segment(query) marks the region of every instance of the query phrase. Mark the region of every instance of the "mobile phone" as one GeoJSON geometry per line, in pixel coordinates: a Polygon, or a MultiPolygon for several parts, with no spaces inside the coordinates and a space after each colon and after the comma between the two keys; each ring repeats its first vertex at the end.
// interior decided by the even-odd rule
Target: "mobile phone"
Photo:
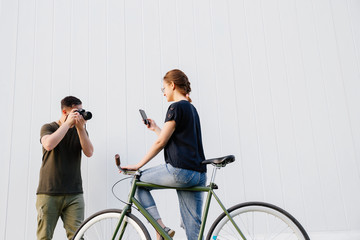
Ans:
{"type": "Polygon", "coordinates": [[[139,110],[139,111],[143,120],[145,125],[149,125],[150,124],[148,120],[147,116],[144,110],[140,109],[139,110]]]}

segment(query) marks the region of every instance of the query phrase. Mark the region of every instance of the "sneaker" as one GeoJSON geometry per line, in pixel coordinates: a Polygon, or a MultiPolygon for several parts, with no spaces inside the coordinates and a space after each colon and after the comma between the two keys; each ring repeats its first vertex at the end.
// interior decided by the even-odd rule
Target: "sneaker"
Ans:
{"type": "MultiPolygon", "coordinates": [[[[166,231],[168,235],[169,235],[172,239],[175,234],[175,231],[167,227],[164,227],[165,233],[166,231]]],[[[161,238],[159,239],[163,240],[165,239],[161,236],[161,238]]]]}

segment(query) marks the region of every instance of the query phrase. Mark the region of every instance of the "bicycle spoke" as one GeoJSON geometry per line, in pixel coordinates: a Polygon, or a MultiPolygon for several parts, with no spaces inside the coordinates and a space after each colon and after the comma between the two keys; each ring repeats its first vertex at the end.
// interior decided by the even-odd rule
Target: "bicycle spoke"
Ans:
{"type": "MultiPolygon", "coordinates": [[[[121,214],[121,210],[104,210],[104,211],[97,213],[90,217],[81,225],[74,238],[76,240],[95,240],[112,239],[113,236],[118,224],[121,214]]],[[[136,217],[130,214],[125,217],[122,225],[127,222],[126,227],[123,232],[124,233],[122,237],[123,240],[144,240],[151,239],[145,227],[136,217]]],[[[120,233],[120,229],[115,237],[119,239],[120,233]]]]}
{"type": "MultiPolygon", "coordinates": [[[[235,222],[246,238],[248,240],[308,240],[294,222],[290,218],[283,214],[284,211],[278,211],[267,206],[263,203],[264,206],[240,206],[229,212],[235,222]]],[[[226,215],[221,216],[223,217],[217,219],[210,230],[210,234],[208,235],[208,239],[225,240],[243,240],[235,228],[232,223],[226,215]]]]}

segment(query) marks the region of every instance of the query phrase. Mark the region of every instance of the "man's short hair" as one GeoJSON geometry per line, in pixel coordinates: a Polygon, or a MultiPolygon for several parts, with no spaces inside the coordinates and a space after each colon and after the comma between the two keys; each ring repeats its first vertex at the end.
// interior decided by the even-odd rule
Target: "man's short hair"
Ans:
{"type": "Polygon", "coordinates": [[[65,97],[65,98],[61,100],[61,109],[63,109],[65,107],[72,107],[82,104],[81,100],[73,96],[69,96],[65,97]]]}

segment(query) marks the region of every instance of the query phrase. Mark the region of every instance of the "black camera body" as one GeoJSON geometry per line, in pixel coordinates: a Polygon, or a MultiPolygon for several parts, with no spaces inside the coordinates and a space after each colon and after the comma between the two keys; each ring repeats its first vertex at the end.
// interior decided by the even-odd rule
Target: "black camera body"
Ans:
{"type": "Polygon", "coordinates": [[[92,113],[88,111],[85,111],[85,109],[81,109],[74,111],[77,112],[81,115],[83,116],[84,120],[90,120],[92,117],[92,113]]]}

